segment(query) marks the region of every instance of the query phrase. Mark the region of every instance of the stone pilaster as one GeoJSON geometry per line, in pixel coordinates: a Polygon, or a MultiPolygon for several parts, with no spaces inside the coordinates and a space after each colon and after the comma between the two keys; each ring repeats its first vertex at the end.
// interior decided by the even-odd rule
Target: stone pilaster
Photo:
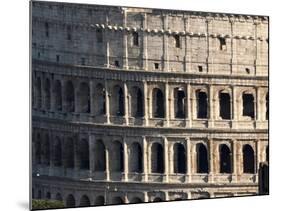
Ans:
{"type": "Polygon", "coordinates": [[[106,117],[106,123],[109,124],[110,124],[110,96],[108,83],[106,78],[104,81],[105,87],[105,105],[106,115],[105,113],[106,117]]]}
{"type": "MultiPolygon", "coordinates": [[[[147,58],[148,60],[147,49],[147,35],[146,33],[142,31],[141,33],[142,41],[142,66],[143,70],[147,70],[148,68],[148,62],[147,58]]],[[[145,12],[142,17],[142,25],[143,29],[146,29],[147,27],[147,16],[145,12]]]]}
{"type": "Polygon", "coordinates": [[[124,180],[127,181],[128,181],[128,161],[129,163],[128,159],[128,155],[127,142],[126,138],[125,136],[123,142],[123,146],[124,162],[124,180]]]}
{"type": "Polygon", "coordinates": [[[144,95],[143,102],[144,100],[143,104],[144,102],[143,106],[144,116],[145,126],[148,126],[149,110],[149,103],[148,105],[149,99],[148,95],[147,82],[145,81],[143,81],[143,91],[144,95]]]}
{"type": "Polygon", "coordinates": [[[143,154],[143,169],[144,181],[146,182],[148,178],[148,156],[149,158],[148,154],[148,150],[146,138],[144,135],[142,138],[143,154]]]}
{"type": "Polygon", "coordinates": [[[129,105],[128,101],[129,102],[128,98],[129,98],[128,94],[128,90],[126,82],[123,83],[124,97],[124,109],[125,113],[124,111],[125,124],[128,125],[129,123],[129,110],[128,105],[129,105]]]}
{"type": "Polygon", "coordinates": [[[168,141],[166,137],[163,137],[164,141],[164,170],[165,178],[165,182],[169,182],[169,156],[168,145],[168,141]]]}
{"type": "MultiPolygon", "coordinates": [[[[128,36],[126,31],[123,31],[123,69],[128,69],[128,43],[127,39],[128,41],[128,36]]],[[[123,9],[123,27],[125,28],[127,25],[127,16],[126,9],[123,9]]]]}
{"type": "Polygon", "coordinates": [[[170,114],[169,101],[170,103],[169,94],[169,86],[167,81],[165,84],[165,114],[166,122],[166,126],[169,127],[170,121],[170,114]]]}

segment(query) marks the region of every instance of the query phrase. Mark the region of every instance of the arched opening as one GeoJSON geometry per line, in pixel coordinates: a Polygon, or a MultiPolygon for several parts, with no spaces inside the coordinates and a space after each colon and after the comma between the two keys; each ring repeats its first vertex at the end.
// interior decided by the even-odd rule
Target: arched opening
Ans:
{"type": "Polygon", "coordinates": [[[87,207],[91,205],[90,203],[90,199],[87,197],[89,196],[83,195],[80,200],[80,202],[79,206],[82,207],[87,207]]]}
{"type": "Polygon", "coordinates": [[[66,104],[65,111],[68,112],[74,112],[75,110],[75,95],[73,83],[70,81],[69,80],[66,84],[64,96],[65,96],[65,100],[66,104]]]}
{"type": "Polygon", "coordinates": [[[231,104],[230,95],[227,93],[223,93],[222,91],[219,95],[220,114],[220,117],[223,119],[231,119],[231,104]]]}
{"type": "Polygon", "coordinates": [[[266,161],[269,162],[269,146],[267,146],[266,149],[266,161]]]}
{"type": "Polygon", "coordinates": [[[159,197],[155,197],[157,198],[154,198],[153,202],[162,202],[163,200],[159,197]]]}
{"type": "Polygon", "coordinates": [[[255,116],[254,100],[254,96],[252,94],[248,94],[244,93],[242,98],[243,102],[243,116],[247,116],[252,118],[253,120],[255,116]]]}
{"type": "Polygon", "coordinates": [[[49,136],[50,135],[46,134],[44,142],[42,151],[43,153],[42,152],[43,160],[43,164],[49,166],[50,164],[50,143],[49,136]]]}
{"type": "Polygon", "coordinates": [[[74,168],[74,143],[72,138],[68,138],[65,142],[64,147],[65,164],[65,168],[74,168]]]}
{"type": "Polygon", "coordinates": [[[269,114],[269,99],[268,94],[267,92],[265,99],[266,102],[265,103],[266,108],[265,119],[268,120],[269,114]]]}
{"type": "Polygon", "coordinates": [[[137,32],[133,32],[132,36],[133,34],[133,44],[134,46],[138,46],[139,44],[139,36],[137,32]]]}
{"type": "Polygon", "coordinates": [[[35,163],[37,164],[41,164],[41,138],[39,133],[37,136],[37,138],[35,142],[35,163]]]}
{"type": "Polygon", "coordinates": [[[60,111],[62,110],[62,89],[61,82],[58,80],[56,80],[54,86],[54,102],[55,110],[60,111]]]}
{"type": "Polygon", "coordinates": [[[243,172],[245,173],[249,173],[254,174],[255,172],[255,166],[254,151],[252,147],[248,144],[246,144],[245,146],[244,144],[243,151],[243,172]]]}
{"type": "Polygon", "coordinates": [[[164,118],[164,96],[161,90],[157,88],[154,88],[153,91],[153,117],[158,118],[164,118]]]}
{"type": "Polygon", "coordinates": [[[45,98],[45,109],[49,110],[50,108],[51,103],[50,100],[51,96],[50,91],[50,81],[47,77],[45,80],[44,92],[45,98]]]}
{"type": "Polygon", "coordinates": [[[124,170],[124,153],[122,144],[118,141],[114,141],[112,145],[112,150],[111,154],[112,156],[112,160],[111,158],[112,163],[111,167],[112,171],[117,172],[123,172],[124,170]]]}
{"type": "Polygon", "coordinates": [[[153,143],[151,149],[151,172],[154,173],[163,173],[164,171],[164,159],[163,148],[161,144],[157,143],[153,143]]]}
{"type": "Polygon", "coordinates": [[[98,115],[104,115],[106,112],[106,105],[105,107],[106,103],[105,96],[106,92],[105,94],[105,89],[102,84],[98,84],[96,87],[96,95],[95,99],[97,112],[98,115]]]}
{"type": "Polygon", "coordinates": [[[142,171],[142,158],[143,160],[142,154],[142,150],[140,144],[135,142],[131,146],[129,157],[129,171],[132,172],[136,172],[141,173],[142,171]]]}
{"type": "Polygon", "coordinates": [[[112,106],[111,106],[113,113],[113,115],[120,116],[124,116],[124,95],[123,90],[119,85],[115,85],[117,86],[114,86],[112,98],[113,102],[112,100],[112,106]]]}
{"type": "Polygon", "coordinates": [[[53,159],[54,166],[58,167],[62,166],[62,150],[61,141],[58,136],[57,138],[56,136],[54,146],[54,153],[53,157],[54,161],[53,159]]]}
{"type": "Polygon", "coordinates": [[[98,206],[105,205],[105,200],[103,196],[97,196],[95,200],[94,205],[98,206]]]}
{"type": "Polygon", "coordinates": [[[90,113],[91,108],[90,97],[90,92],[89,85],[86,83],[84,82],[80,84],[79,89],[79,101],[78,99],[80,109],[79,109],[81,113],[90,113]]]}
{"type": "Polygon", "coordinates": [[[197,157],[197,173],[208,173],[209,170],[208,165],[208,154],[207,149],[204,144],[200,143],[196,145],[197,157]]]}
{"type": "Polygon", "coordinates": [[[35,85],[36,89],[36,101],[37,107],[39,110],[42,106],[42,99],[41,84],[41,79],[38,77],[37,76],[35,85]]]}
{"type": "Polygon", "coordinates": [[[130,203],[142,203],[142,201],[139,197],[135,197],[131,199],[130,203]]]}
{"type": "Polygon", "coordinates": [[[175,143],[177,144],[174,144],[174,173],[186,173],[186,153],[185,149],[183,145],[179,143],[175,143]]]}
{"type": "Polygon", "coordinates": [[[78,145],[78,153],[79,167],[80,169],[89,170],[89,144],[87,140],[86,139],[82,139],[78,145]]]}
{"type": "Polygon", "coordinates": [[[208,109],[207,94],[204,92],[200,91],[198,92],[197,93],[197,118],[202,119],[206,119],[208,115],[208,109]]]}
{"type": "Polygon", "coordinates": [[[132,116],[135,117],[143,117],[143,97],[141,89],[137,87],[133,87],[132,93],[131,104],[132,116]]]}
{"type": "Polygon", "coordinates": [[[174,105],[175,111],[175,117],[178,118],[185,118],[185,97],[186,99],[184,90],[181,86],[181,88],[175,88],[174,91],[174,97],[175,101],[174,105]]]}
{"type": "Polygon", "coordinates": [[[95,144],[94,153],[95,158],[94,161],[94,165],[95,171],[105,171],[106,167],[106,158],[105,147],[102,140],[97,140],[95,144]]]}
{"type": "Polygon", "coordinates": [[[112,204],[124,204],[124,200],[120,197],[113,197],[112,200],[112,204]]]}
{"type": "Polygon", "coordinates": [[[75,207],[75,199],[73,195],[71,194],[67,196],[66,203],[66,207],[75,207]]]}
{"type": "Polygon", "coordinates": [[[224,144],[222,144],[219,149],[220,155],[220,173],[231,173],[232,171],[232,164],[231,166],[232,161],[231,152],[228,146],[224,144]]]}
{"type": "Polygon", "coordinates": [[[58,201],[62,201],[62,197],[60,193],[57,193],[56,196],[55,200],[56,199],[58,201]]]}

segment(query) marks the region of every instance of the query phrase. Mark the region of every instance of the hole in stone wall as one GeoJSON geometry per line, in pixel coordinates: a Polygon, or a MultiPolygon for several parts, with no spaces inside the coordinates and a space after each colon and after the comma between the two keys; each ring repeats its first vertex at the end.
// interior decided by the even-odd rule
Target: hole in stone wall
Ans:
{"type": "Polygon", "coordinates": [[[159,63],[154,63],[154,69],[159,69],[159,63]]]}
{"type": "Polygon", "coordinates": [[[116,59],[114,63],[116,67],[119,67],[119,61],[117,60],[116,59]]]}
{"type": "Polygon", "coordinates": [[[246,73],[249,74],[250,74],[250,69],[249,68],[245,68],[246,73]]]}
{"type": "Polygon", "coordinates": [[[252,118],[253,120],[254,118],[255,113],[254,102],[254,96],[251,94],[243,94],[242,101],[243,99],[243,116],[248,116],[252,118]]]}
{"type": "Polygon", "coordinates": [[[67,26],[67,40],[71,40],[72,39],[71,30],[71,26],[67,26]]]}
{"type": "Polygon", "coordinates": [[[226,50],[226,42],[225,38],[219,38],[220,46],[220,50],[226,50]]]}
{"type": "Polygon", "coordinates": [[[134,46],[138,46],[139,44],[139,36],[137,32],[133,32],[133,44],[134,46]]]}
{"type": "Polygon", "coordinates": [[[175,45],[176,48],[180,48],[180,36],[178,35],[174,35],[175,45]]]}
{"type": "Polygon", "coordinates": [[[200,64],[198,67],[198,71],[201,72],[203,72],[203,68],[200,64]]]}
{"type": "Polygon", "coordinates": [[[45,36],[48,37],[49,37],[49,25],[46,21],[45,26],[45,36]]]}
{"type": "Polygon", "coordinates": [[[60,56],[58,55],[56,55],[56,61],[58,64],[60,60],[60,56]]]}

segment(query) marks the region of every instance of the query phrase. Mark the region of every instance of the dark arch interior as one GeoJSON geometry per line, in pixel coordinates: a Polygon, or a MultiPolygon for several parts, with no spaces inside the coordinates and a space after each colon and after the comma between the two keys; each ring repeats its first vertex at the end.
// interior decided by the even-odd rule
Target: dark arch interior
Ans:
{"type": "Polygon", "coordinates": [[[105,171],[106,167],[106,162],[105,162],[106,160],[105,147],[102,140],[97,140],[97,142],[95,144],[94,157],[95,155],[94,163],[95,161],[95,170],[98,171],[105,171]]]}
{"type": "Polygon", "coordinates": [[[103,196],[100,196],[96,197],[95,201],[95,205],[100,206],[100,205],[104,205],[105,201],[104,197],[103,196]]]}
{"type": "Polygon", "coordinates": [[[142,161],[143,157],[142,156],[142,151],[141,147],[139,143],[133,143],[131,147],[130,159],[129,161],[131,165],[130,172],[136,172],[141,173],[142,171],[142,165],[143,167],[142,161]]]}
{"type": "Polygon", "coordinates": [[[182,144],[176,143],[174,146],[174,173],[186,173],[186,152],[184,146],[182,144]]]}
{"type": "Polygon", "coordinates": [[[243,172],[246,173],[255,173],[255,167],[254,152],[251,146],[247,144],[243,148],[243,172]]]}
{"type": "Polygon", "coordinates": [[[80,169],[84,169],[89,170],[89,145],[87,140],[86,139],[82,139],[78,145],[79,155],[78,153],[79,157],[79,165],[80,169]]]}
{"type": "Polygon", "coordinates": [[[90,206],[90,201],[88,197],[89,196],[83,195],[80,200],[80,202],[79,206],[84,207],[90,206]]]}
{"type": "Polygon", "coordinates": [[[243,103],[243,116],[248,116],[252,118],[253,120],[255,115],[254,100],[254,96],[251,94],[246,94],[244,93],[242,97],[243,103]]]}
{"type": "Polygon", "coordinates": [[[112,165],[111,167],[113,171],[118,172],[123,172],[124,170],[124,153],[122,144],[118,141],[115,141],[113,144],[112,149],[112,153],[111,151],[112,157],[112,165]]]}
{"type": "Polygon", "coordinates": [[[55,108],[57,111],[61,111],[62,109],[62,91],[61,82],[57,80],[55,81],[54,90],[54,100],[55,108]]]}
{"type": "Polygon", "coordinates": [[[220,147],[220,173],[231,173],[232,169],[231,162],[231,152],[228,146],[224,144],[223,143],[220,147]]]}
{"type": "Polygon", "coordinates": [[[223,119],[231,119],[231,108],[230,95],[227,93],[220,93],[219,97],[220,109],[220,117],[223,119]]]}
{"type": "Polygon", "coordinates": [[[66,200],[66,207],[75,207],[75,197],[74,199],[73,195],[70,194],[70,196],[69,194],[66,200]]]}
{"type": "Polygon", "coordinates": [[[207,112],[208,108],[207,95],[205,92],[200,92],[202,91],[198,92],[197,97],[197,107],[198,109],[197,114],[197,118],[207,118],[207,112]]]}
{"type": "Polygon", "coordinates": [[[73,139],[69,138],[66,141],[65,145],[64,146],[65,163],[65,167],[68,168],[74,168],[74,144],[73,139]]]}
{"type": "Polygon", "coordinates": [[[175,91],[175,98],[176,102],[175,115],[176,118],[185,118],[185,93],[183,89],[181,88],[176,88],[175,91]]]}
{"type": "Polygon", "coordinates": [[[209,169],[208,168],[208,153],[206,148],[204,144],[200,143],[201,144],[197,144],[197,172],[200,173],[208,173],[209,169]]]}
{"type": "Polygon", "coordinates": [[[75,110],[75,98],[74,87],[71,81],[69,81],[66,83],[65,96],[66,106],[65,110],[68,112],[74,112],[75,110]]]}
{"type": "Polygon", "coordinates": [[[91,109],[90,95],[90,91],[89,86],[87,83],[81,83],[79,89],[79,98],[80,108],[80,112],[85,113],[90,113],[91,109]]]}
{"type": "Polygon", "coordinates": [[[163,173],[164,171],[164,158],[163,149],[162,145],[158,143],[154,143],[152,146],[151,151],[151,160],[152,164],[151,165],[152,169],[152,173],[163,173]]]}

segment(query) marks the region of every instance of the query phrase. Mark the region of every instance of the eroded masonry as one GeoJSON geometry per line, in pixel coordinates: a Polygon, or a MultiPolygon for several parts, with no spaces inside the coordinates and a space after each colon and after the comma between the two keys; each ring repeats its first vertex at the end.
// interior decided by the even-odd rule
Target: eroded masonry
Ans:
{"type": "Polygon", "coordinates": [[[166,10],[44,2],[32,2],[32,168],[33,175],[32,192],[33,198],[55,199],[63,201],[66,206],[80,206],[205,198],[250,195],[258,194],[259,172],[260,164],[268,160],[268,17],[260,16],[166,10]]]}

